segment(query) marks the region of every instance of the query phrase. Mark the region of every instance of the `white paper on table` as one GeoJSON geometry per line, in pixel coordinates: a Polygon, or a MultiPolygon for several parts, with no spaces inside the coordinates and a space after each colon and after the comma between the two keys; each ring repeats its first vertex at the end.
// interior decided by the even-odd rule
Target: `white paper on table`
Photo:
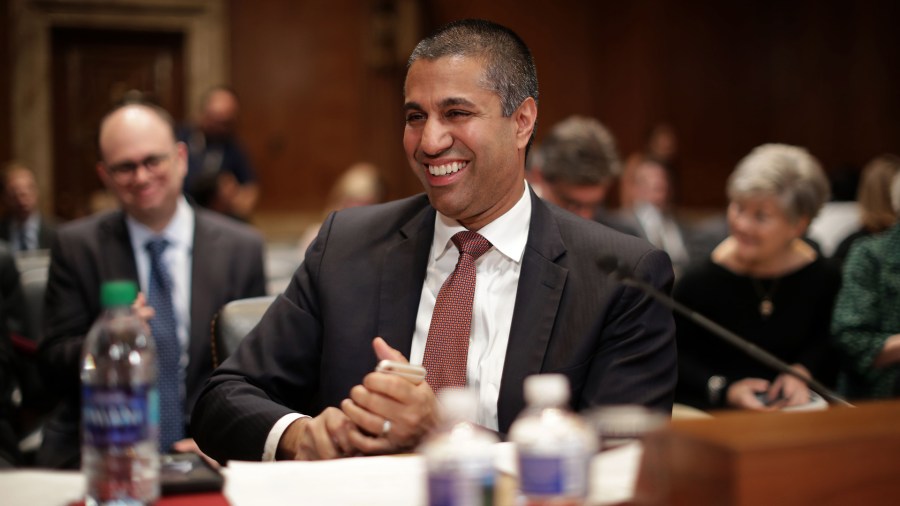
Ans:
{"type": "Polygon", "coordinates": [[[350,458],[315,462],[283,461],[262,463],[254,462],[231,461],[223,471],[226,477],[224,493],[231,506],[282,505],[295,505],[313,506],[317,505],[418,506],[426,503],[425,468],[423,457],[417,456],[387,456],[350,458]]]}
{"type": "Polygon", "coordinates": [[[0,489],[2,496],[0,503],[7,506],[32,506],[36,505],[63,506],[83,500],[85,491],[85,479],[82,473],[75,471],[12,470],[0,472],[0,489]]]}
{"type": "MultiPolygon", "coordinates": [[[[267,463],[231,461],[223,471],[226,477],[224,493],[231,506],[282,505],[357,505],[418,506],[426,503],[425,464],[421,455],[408,456],[364,457],[315,462],[282,462],[267,463]]],[[[590,505],[598,505],[621,503],[633,498],[642,451],[641,443],[635,442],[597,454],[591,461],[590,505]]],[[[515,447],[512,443],[496,444],[495,463],[498,471],[517,476],[515,447]]]]}
{"type": "Polygon", "coordinates": [[[631,442],[615,448],[601,452],[592,459],[589,498],[589,504],[595,505],[615,504],[633,500],[643,449],[641,442],[631,442]]]}

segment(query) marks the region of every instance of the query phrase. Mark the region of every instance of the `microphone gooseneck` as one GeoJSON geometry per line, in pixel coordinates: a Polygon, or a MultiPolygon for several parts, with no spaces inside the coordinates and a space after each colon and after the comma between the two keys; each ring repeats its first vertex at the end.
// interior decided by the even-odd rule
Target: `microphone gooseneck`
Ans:
{"type": "Polygon", "coordinates": [[[612,277],[624,285],[636,288],[644,292],[671,309],[686,317],[718,337],[741,350],[756,360],[779,372],[791,375],[803,381],[806,385],[831,403],[843,406],[854,407],[849,402],[823,385],[814,378],[808,378],[794,370],[791,366],[759,347],[713,321],[680,303],[673,298],[647,283],[634,277],[626,265],[616,258],[611,256],[604,256],[598,262],[598,266],[612,277]]]}

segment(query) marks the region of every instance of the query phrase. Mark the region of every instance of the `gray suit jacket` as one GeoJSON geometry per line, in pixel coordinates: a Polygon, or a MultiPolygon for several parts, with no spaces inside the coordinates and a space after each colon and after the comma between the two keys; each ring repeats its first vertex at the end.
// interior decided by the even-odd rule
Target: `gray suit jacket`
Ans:
{"type": "MultiPolygon", "coordinates": [[[[391,203],[342,211],[330,216],[284,294],[280,295],[233,355],[214,372],[194,411],[193,432],[202,449],[216,459],[260,460],[268,431],[281,416],[293,411],[314,415],[341,402],[377,363],[370,341],[378,335],[408,357],[434,229],[435,213],[424,194],[391,203]]],[[[633,274],[668,292],[674,276],[667,255],[644,242],[544,203],[532,193],[532,219],[520,276],[498,404],[499,429],[505,433],[523,406],[523,378],[541,372],[563,372],[572,382],[572,406],[580,411],[601,404],[637,403],[669,412],[677,376],[672,312],[643,294],[616,283],[598,267],[598,260],[610,254],[622,259],[633,274]]]]}
{"type": "MultiPolygon", "coordinates": [[[[80,407],[79,374],[81,350],[85,335],[101,311],[100,286],[104,281],[116,279],[138,280],[136,264],[123,212],[115,211],[82,219],[62,226],[58,232],[58,239],[51,251],[51,262],[45,305],[45,338],[39,349],[48,379],[62,397],[60,409],[45,428],[44,443],[38,456],[39,464],[54,467],[77,467],[80,407]]],[[[189,362],[186,374],[185,416],[188,421],[200,391],[212,370],[210,326],[212,317],[224,303],[237,299],[265,294],[265,277],[263,265],[263,241],[259,234],[244,224],[195,207],[195,230],[192,260],[192,281],[189,362]]]]}

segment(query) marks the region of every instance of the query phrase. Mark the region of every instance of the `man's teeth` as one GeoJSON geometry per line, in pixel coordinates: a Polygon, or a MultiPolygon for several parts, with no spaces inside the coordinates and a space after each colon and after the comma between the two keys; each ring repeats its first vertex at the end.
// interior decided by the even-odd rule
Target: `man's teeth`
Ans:
{"type": "Polygon", "coordinates": [[[464,162],[452,162],[447,164],[438,166],[432,165],[427,165],[430,174],[436,176],[440,176],[449,174],[454,173],[465,167],[466,163],[464,162]]]}

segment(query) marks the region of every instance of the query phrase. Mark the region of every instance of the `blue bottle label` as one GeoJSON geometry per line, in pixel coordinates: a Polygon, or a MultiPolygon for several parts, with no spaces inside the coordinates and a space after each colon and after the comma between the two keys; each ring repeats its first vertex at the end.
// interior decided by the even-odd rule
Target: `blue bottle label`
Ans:
{"type": "Polygon", "coordinates": [[[494,502],[494,477],[492,472],[481,475],[455,471],[445,471],[441,472],[429,472],[428,477],[428,506],[492,506],[494,502]]]}
{"type": "Polygon", "coordinates": [[[121,446],[132,445],[144,440],[156,438],[156,429],[158,422],[158,395],[155,389],[145,385],[117,387],[103,387],[84,385],[82,389],[82,416],[84,444],[100,447],[121,446]]]}
{"type": "Polygon", "coordinates": [[[520,485],[522,492],[528,495],[545,495],[586,496],[588,480],[587,474],[589,461],[587,457],[582,455],[552,456],[526,455],[520,455],[519,461],[520,485]]]}

